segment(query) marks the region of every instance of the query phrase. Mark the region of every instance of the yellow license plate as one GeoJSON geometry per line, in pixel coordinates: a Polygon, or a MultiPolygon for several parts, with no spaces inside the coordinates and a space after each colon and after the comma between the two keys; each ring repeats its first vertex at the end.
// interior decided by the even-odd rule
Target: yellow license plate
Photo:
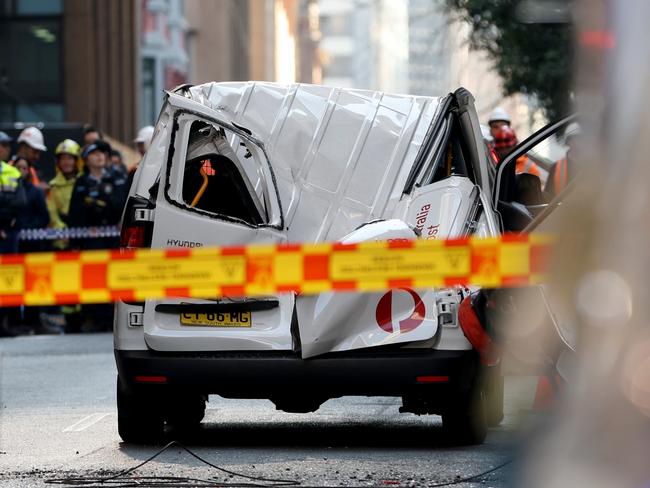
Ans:
{"type": "Polygon", "coordinates": [[[181,325],[190,326],[225,327],[231,327],[235,328],[240,327],[251,327],[252,316],[250,311],[243,312],[204,313],[181,313],[180,320],[181,325]]]}

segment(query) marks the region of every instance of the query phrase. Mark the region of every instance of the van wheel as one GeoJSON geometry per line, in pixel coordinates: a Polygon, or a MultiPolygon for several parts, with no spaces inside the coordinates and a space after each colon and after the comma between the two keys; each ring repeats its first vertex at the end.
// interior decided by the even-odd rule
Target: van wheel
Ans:
{"type": "Polygon", "coordinates": [[[163,441],[164,431],[164,420],[151,396],[147,396],[142,394],[127,392],[121,385],[118,377],[117,386],[118,432],[123,441],[127,443],[142,444],[155,444],[163,441]]]}
{"type": "Polygon", "coordinates": [[[470,393],[462,396],[458,401],[454,403],[442,414],[443,428],[451,442],[458,445],[469,445],[482,444],[486,438],[487,432],[487,423],[485,399],[484,395],[480,388],[476,387],[470,393]]]}
{"type": "Polygon", "coordinates": [[[205,415],[206,396],[198,394],[183,394],[171,401],[166,416],[167,422],[176,429],[185,430],[189,430],[198,427],[205,415]]]}
{"type": "Polygon", "coordinates": [[[487,377],[484,385],[486,409],[487,425],[490,427],[495,427],[500,424],[504,417],[504,377],[500,374],[500,367],[498,371],[491,372],[487,377]]]}

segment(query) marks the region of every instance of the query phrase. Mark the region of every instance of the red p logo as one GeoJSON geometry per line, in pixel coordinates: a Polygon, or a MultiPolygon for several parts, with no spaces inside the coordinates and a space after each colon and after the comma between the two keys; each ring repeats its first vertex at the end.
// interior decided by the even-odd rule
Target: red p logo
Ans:
{"type": "Polygon", "coordinates": [[[406,288],[391,290],[382,296],[378,303],[376,311],[376,319],[380,328],[389,333],[398,332],[406,333],[415,329],[424,321],[426,311],[424,303],[419,295],[413,290],[406,288]],[[404,316],[404,312],[396,312],[394,318],[393,311],[393,299],[401,300],[413,300],[412,311],[408,315],[395,323],[395,319],[398,319],[404,316]]]}

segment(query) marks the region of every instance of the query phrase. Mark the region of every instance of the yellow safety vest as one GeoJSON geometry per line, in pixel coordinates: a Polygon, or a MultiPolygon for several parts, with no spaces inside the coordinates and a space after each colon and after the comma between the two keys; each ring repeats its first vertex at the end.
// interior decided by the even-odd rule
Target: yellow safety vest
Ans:
{"type": "Polygon", "coordinates": [[[9,191],[14,192],[18,187],[21,176],[20,171],[14,167],[0,160],[0,191],[9,191]]]}

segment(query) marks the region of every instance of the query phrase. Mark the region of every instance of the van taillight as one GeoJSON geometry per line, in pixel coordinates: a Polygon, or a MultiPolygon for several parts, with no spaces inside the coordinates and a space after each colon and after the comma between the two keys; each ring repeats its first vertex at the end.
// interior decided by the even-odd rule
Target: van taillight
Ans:
{"type": "Polygon", "coordinates": [[[120,240],[120,247],[125,248],[135,248],[146,247],[146,230],[144,226],[124,226],[121,231],[120,240]]]}
{"type": "Polygon", "coordinates": [[[150,247],[153,227],[153,205],[146,199],[139,197],[131,197],[128,201],[125,209],[120,236],[120,247],[125,248],[135,248],[150,247]]]}

